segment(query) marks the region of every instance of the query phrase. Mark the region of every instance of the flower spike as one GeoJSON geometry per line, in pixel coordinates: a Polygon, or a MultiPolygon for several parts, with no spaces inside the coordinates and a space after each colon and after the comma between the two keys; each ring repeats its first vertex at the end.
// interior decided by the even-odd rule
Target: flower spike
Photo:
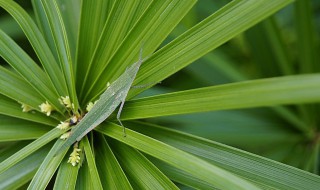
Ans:
{"type": "Polygon", "coordinates": [[[39,106],[41,110],[41,112],[47,113],[46,114],[47,116],[51,116],[50,115],[53,110],[53,108],[48,102],[47,100],[45,103],[43,103],[39,106]]]}

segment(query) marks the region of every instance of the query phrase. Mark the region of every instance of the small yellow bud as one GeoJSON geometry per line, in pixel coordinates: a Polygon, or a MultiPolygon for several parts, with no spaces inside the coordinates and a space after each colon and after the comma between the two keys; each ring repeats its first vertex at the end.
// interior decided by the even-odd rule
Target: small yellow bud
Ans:
{"type": "Polygon", "coordinates": [[[29,105],[22,103],[20,104],[22,104],[21,107],[23,110],[21,111],[26,112],[28,112],[32,110],[32,106],[31,108],[29,105]]]}
{"type": "Polygon", "coordinates": [[[86,109],[88,113],[97,102],[96,100],[93,104],[93,102],[89,102],[86,108],[86,109]]]}
{"type": "Polygon", "coordinates": [[[65,140],[71,135],[71,132],[69,132],[62,134],[60,137],[60,139],[65,140]]]}
{"type": "Polygon", "coordinates": [[[82,149],[74,148],[72,154],[71,152],[70,156],[68,160],[69,161],[67,162],[72,164],[72,166],[76,166],[80,161],[80,157],[79,153],[81,150],[82,149]]]}
{"type": "Polygon", "coordinates": [[[46,114],[47,116],[51,116],[50,115],[53,110],[53,108],[48,102],[47,100],[45,103],[43,103],[39,106],[41,110],[41,112],[47,113],[46,114]]]}
{"type": "Polygon", "coordinates": [[[56,128],[63,130],[68,128],[69,126],[69,122],[61,122],[56,128]]]}
{"type": "Polygon", "coordinates": [[[63,97],[61,95],[61,99],[59,99],[60,103],[66,106],[66,108],[73,108],[74,107],[73,104],[72,104],[70,99],[69,96],[63,97]]]}

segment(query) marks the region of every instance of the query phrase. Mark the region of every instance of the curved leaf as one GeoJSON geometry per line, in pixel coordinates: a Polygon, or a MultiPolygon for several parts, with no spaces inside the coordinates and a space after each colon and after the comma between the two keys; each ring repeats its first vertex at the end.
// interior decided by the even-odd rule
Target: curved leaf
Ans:
{"type": "Polygon", "coordinates": [[[107,124],[102,124],[95,129],[102,133],[137,149],[161,160],[175,167],[187,172],[194,177],[202,180],[212,185],[217,188],[224,189],[260,189],[247,181],[240,178],[235,175],[224,170],[197,157],[192,155],[173,147],[151,138],[127,129],[127,135],[125,138],[123,135],[123,130],[120,126],[110,123],[107,124]]]}
{"type": "Polygon", "coordinates": [[[61,14],[62,21],[63,21],[69,46],[70,48],[70,53],[75,67],[76,61],[75,63],[76,50],[78,41],[79,29],[80,18],[81,6],[82,1],[76,0],[67,0],[69,1],[61,0],[56,0],[57,6],[61,14]]]}
{"type": "Polygon", "coordinates": [[[202,88],[160,95],[129,101],[124,107],[122,115],[122,119],[131,119],[144,118],[168,115],[180,114],[230,109],[249,108],[263,106],[270,106],[284,104],[291,104],[317,102],[320,101],[320,74],[309,74],[311,75],[290,76],[256,80],[209,87],[202,88]]]}
{"type": "Polygon", "coordinates": [[[208,161],[218,166],[245,178],[257,184],[258,185],[267,189],[312,189],[317,190],[320,184],[320,177],[315,175],[290,166],[250,153],[225,145],[205,139],[170,129],[155,125],[140,122],[134,123],[127,124],[127,126],[137,131],[185,151],[199,156],[208,161]]]}
{"type": "Polygon", "coordinates": [[[95,79],[95,84],[91,83],[90,89],[86,89],[86,94],[89,96],[84,96],[83,102],[87,102],[101,94],[106,88],[107,82],[111,82],[120,76],[122,72],[124,72],[127,66],[133,63],[137,60],[141,44],[143,44],[143,57],[152,53],[157,48],[195,3],[195,0],[165,0],[161,1],[153,1],[137,22],[133,27],[111,59],[109,59],[109,63],[106,69],[97,76],[90,76],[95,79]]]}
{"type": "Polygon", "coordinates": [[[149,160],[136,150],[128,146],[117,141],[112,141],[111,145],[115,151],[118,160],[132,183],[134,189],[179,189],[169,179],[152,164],[149,160]]]}
{"type": "Polygon", "coordinates": [[[55,154],[57,147],[59,147],[62,142],[59,139],[53,146],[48,154],[37,171],[28,187],[28,189],[34,190],[41,189],[45,189],[56,170],[59,166],[64,157],[68,150],[66,150],[58,155],[55,156],[55,154]]]}
{"type": "Polygon", "coordinates": [[[63,131],[59,129],[53,129],[47,133],[36,140],[29,144],[19,151],[2,162],[0,164],[0,174],[12,167],[20,161],[31,154],[45,145],[62,134],[65,131],[63,131]]]}
{"type": "Polygon", "coordinates": [[[53,55],[44,38],[41,33],[32,19],[25,10],[21,8],[18,4],[11,0],[0,0],[0,6],[6,10],[18,23],[24,32],[35,51],[40,61],[51,80],[52,84],[53,84],[60,95],[65,96],[67,92],[66,84],[61,71],[53,55]]]}
{"type": "Polygon", "coordinates": [[[52,117],[48,117],[45,115],[41,113],[37,112],[22,112],[21,104],[18,103],[0,94],[0,114],[22,119],[35,122],[40,123],[47,125],[53,126],[57,125],[57,120],[53,119],[52,117]]]}
{"type": "Polygon", "coordinates": [[[100,189],[102,190],[103,188],[101,184],[100,178],[98,172],[96,165],[94,156],[92,151],[90,145],[89,141],[87,137],[85,137],[82,142],[83,142],[84,149],[86,158],[89,168],[90,175],[92,184],[95,188],[96,189],[100,189]]]}
{"type": "MultiPolygon", "coordinates": [[[[55,59],[56,63],[57,64],[58,57],[53,38],[51,33],[49,24],[48,22],[44,11],[40,0],[31,0],[33,9],[35,16],[37,25],[43,36],[47,44],[55,59]]],[[[62,72],[60,73],[62,74],[62,72]]],[[[60,75],[62,76],[64,75],[60,75]]]]}
{"type": "Polygon", "coordinates": [[[42,96],[33,89],[33,87],[22,78],[15,73],[1,66],[0,67],[0,93],[15,100],[19,102],[22,102],[34,108],[35,109],[39,110],[39,105],[45,101],[42,96]]]}
{"type": "Polygon", "coordinates": [[[127,26],[130,21],[128,18],[131,18],[137,7],[139,1],[117,0],[114,4],[111,10],[110,15],[111,15],[107,20],[104,26],[101,37],[99,39],[98,43],[95,48],[93,56],[89,63],[85,63],[89,66],[83,68],[84,73],[81,73],[82,79],[78,82],[82,83],[82,87],[80,90],[80,97],[84,93],[86,93],[88,89],[92,86],[96,79],[106,67],[109,60],[112,56],[123,40],[123,39],[128,32],[127,26]]]}
{"type": "Polygon", "coordinates": [[[17,189],[31,180],[35,173],[37,169],[38,168],[48,152],[49,152],[50,146],[44,146],[44,147],[24,159],[18,163],[16,164],[8,170],[0,174],[0,189],[2,190],[6,190],[17,189]]]}
{"type": "Polygon", "coordinates": [[[112,7],[113,1],[98,0],[94,1],[88,0],[82,0],[81,11],[80,26],[79,30],[78,43],[76,55],[76,82],[78,94],[80,94],[81,87],[85,81],[84,80],[86,73],[89,69],[90,64],[89,64],[91,60],[96,47],[104,25],[112,7]],[[90,36],[90,38],[87,37],[90,36]]]}
{"type": "Polygon", "coordinates": [[[87,162],[84,162],[80,168],[79,172],[78,173],[76,187],[75,189],[80,190],[82,190],[93,189],[94,187],[92,183],[91,175],[89,170],[89,166],[88,166],[87,162]]]}
{"type": "Polygon", "coordinates": [[[75,71],[75,67],[73,62],[66,29],[63,20],[61,13],[56,0],[48,1],[41,0],[42,5],[48,20],[48,21],[52,34],[57,51],[59,60],[64,76],[67,85],[68,93],[70,97],[71,101],[74,105],[74,110],[77,111],[78,109],[78,100],[76,95],[75,84],[75,77],[74,75],[75,71]]]}
{"type": "Polygon", "coordinates": [[[75,166],[72,166],[68,161],[69,158],[67,154],[61,162],[60,165],[57,175],[55,179],[55,183],[53,189],[56,190],[62,190],[60,189],[69,190],[73,190],[75,189],[78,173],[79,167],[75,166]]]}
{"type": "MultiPolygon", "coordinates": [[[[135,82],[134,85],[153,83],[159,82],[183,68],[197,59],[201,57],[250,27],[292,2],[294,0],[279,0],[275,1],[263,0],[234,0],[189,30],[155,53],[143,64],[135,82]],[[240,23],[239,18],[245,18],[240,23]]],[[[146,90],[147,88],[137,89],[129,94],[129,99],[140,92],[146,90]]]]}
{"type": "Polygon", "coordinates": [[[38,124],[33,122],[29,122],[24,120],[14,119],[11,117],[0,115],[0,121],[1,119],[0,126],[0,142],[7,141],[11,141],[28,140],[35,139],[43,135],[51,129],[53,128],[42,124],[38,124]]]}
{"type": "Polygon", "coordinates": [[[56,92],[49,79],[47,75],[43,71],[15,42],[0,29],[0,54],[7,62],[9,64],[36,90],[49,102],[59,111],[62,112],[63,109],[61,105],[58,100],[59,96],[56,92]]]}
{"type": "Polygon", "coordinates": [[[126,176],[113,153],[107,142],[103,136],[99,134],[96,141],[98,146],[95,148],[96,158],[96,162],[97,166],[100,176],[101,179],[107,179],[101,181],[102,185],[104,189],[132,189],[132,188],[126,176]]]}

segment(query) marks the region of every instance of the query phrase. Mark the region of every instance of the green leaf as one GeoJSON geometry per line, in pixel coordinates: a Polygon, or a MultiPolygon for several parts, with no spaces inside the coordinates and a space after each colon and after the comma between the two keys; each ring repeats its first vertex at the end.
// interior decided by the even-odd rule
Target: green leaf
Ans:
{"type": "Polygon", "coordinates": [[[294,74],[294,64],[292,63],[291,56],[287,50],[283,39],[281,35],[281,30],[279,30],[278,24],[276,19],[274,16],[267,19],[246,32],[246,36],[249,40],[248,41],[251,46],[250,51],[255,59],[257,66],[265,76],[277,76],[281,74],[288,75],[294,74]]]}
{"type": "Polygon", "coordinates": [[[94,156],[90,146],[90,144],[88,140],[87,136],[80,142],[83,142],[84,149],[87,162],[88,163],[91,180],[91,182],[93,186],[96,189],[103,189],[98,172],[96,165],[94,156]]]}
{"type": "MultiPolygon", "coordinates": [[[[70,49],[71,59],[72,57],[72,63],[76,64],[75,59],[76,50],[78,41],[77,43],[79,32],[79,27],[80,19],[81,5],[82,1],[76,0],[67,0],[69,1],[61,0],[56,0],[57,6],[61,14],[61,15],[64,25],[68,42],[70,49]]],[[[75,68],[74,66],[74,70],[75,72],[75,68]]]]}
{"type": "MultiPolygon", "coordinates": [[[[98,45],[96,45],[95,41],[89,43],[94,43],[95,47],[94,57],[87,53],[87,47],[85,46],[86,55],[90,56],[88,61],[81,59],[80,63],[82,67],[79,67],[81,75],[79,75],[79,88],[81,88],[80,95],[84,93],[82,89],[89,89],[91,85],[90,79],[95,79],[94,76],[100,73],[106,67],[111,56],[112,56],[123,40],[125,36],[140,17],[143,12],[151,2],[150,0],[140,1],[124,1],[120,0],[115,2],[111,9],[110,16],[104,26],[98,45]],[[85,73],[85,77],[83,77],[82,73],[85,73]],[[117,19],[113,19],[115,16],[117,19]],[[89,82],[86,80],[88,78],[89,82]],[[87,84],[87,87],[84,86],[87,84]]],[[[88,21],[92,24],[92,18],[88,21]]],[[[90,29],[89,27],[85,26],[86,30],[90,29]]],[[[100,14],[99,16],[99,22],[101,22],[100,14]]],[[[95,1],[95,6],[99,6],[95,1]]],[[[94,10],[96,15],[98,11],[94,10]]],[[[86,36],[83,37],[88,41],[86,36]]],[[[105,5],[109,8],[110,5],[105,5]]],[[[95,26],[94,29],[99,27],[95,26]]],[[[90,14],[90,18],[92,17],[90,14]]]]}
{"type": "Polygon", "coordinates": [[[167,0],[163,1],[153,1],[148,7],[140,18],[130,31],[115,53],[109,61],[109,63],[105,70],[98,75],[90,75],[94,79],[94,83],[90,83],[90,89],[87,89],[86,95],[81,102],[88,102],[93,99],[94,99],[106,89],[107,82],[111,82],[118,78],[125,70],[127,66],[136,62],[142,45],[143,44],[143,57],[151,54],[157,48],[195,3],[195,0],[167,0]]]}
{"type": "Polygon", "coordinates": [[[35,122],[47,125],[53,126],[57,125],[57,120],[53,119],[52,117],[48,117],[45,115],[41,113],[37,112],[22,112],[21,104],[18,103],[0,94],[0,114],[13,117],[35,122]]]}
{"type": "MultiPolygon", "coordinates": [[[[56,64],[59,64],[57,63],[58,57],[57,50],[56,50],[52,34],[51,35],[50,27],[48,22],[44,11],[40,0],[31,0],[32,4],[33,10],[34,11],[37,24],[38,27],[44,37],[45,40],[47,44],[55,59],[56,64]]],[[[63,76],[62,73],[61,71],[61,76],[63,76]]]]}
{"type": "Polygon", "coordinates": [[[119,0],[115,2],[110,13],[111,16],[107,19],[106,23],[104,26],[101,37],[100,37],[93,56],[91,60],[89,60],[88,66],[82,69],[83,73],[80,74],[83,79],[79,81],[82,85],[82,88],[80,90],[80,98],[82,94],[87,92],[87,89],[91,89],[90,88],[97,78],[106,67],[108,62],[123,40],[126,35],[127,35],[128,31],[127,27],[131,17],[138,5],[139,1],[133,1],[119,0]]]}
{"type": "Polygon", "coordinates": [[[246,80],[249,78],[240,70],[237,62],[229,58],[227,53],[225,53],[218,48],[212,52],[210,52],[195,62],[195,63],[191,64],[185,68],[186,71],[191,74],[200,79],[202,83],[208,84],[211,85],[221,84],[222,83],[218,83],[219,79],[221,80],[221,76],[219,76],[219,72],[223,76],[225,83],[232,82],[237,82],[241,81],[246,80]],[[218,72],[218,75],[214,75],[215,72],[218,72]]]}
{"type": "Polygon", "coordinates": [[[269,106],[285,104],[307,103],[320,101],[320,74],[311,74],[309,75],[291,76],[256,80],[216,86],[196,89],[179,92],[171,93],[133,100],[126,103],[121,118],[124,119],[132,119],[154,117],[168,115],[181,114],[219,110],[246,108],[249,108],[263,106],[269,106]]]}
{"type": "Polygon", "coordinates": [[[31,154],[39,149],[54,139],[60,136],[64,131],[55,128],[31,143],[26,146],[22,149],[2,162],[0,164],[0,174],[12,167],[20,161],[31,154]]]}
{"type": "Polygon", "coordinates": [[[77,166],[73,166],[69,163],[68,162],[69,157],[67,156],[65,156],[60,165],[57,175],[53,189],[56,190],[62,190],[60,189],[69,190],[69,189],[71,190],[75,189],[77,178],[79,167],[77,166]]]}
{"type": "MultiPolygon", "coordinates": [[[[134,85],[139,85],[158,82],[177,72],[178,71],[202,56],[211,51],[260,21],[294,1],[292,0],[279,0],[275,1],[263,0],[258,1],[254,0],[234,0],[189,30],[155,53],[143,64],[135,82],[134,85]],[[245,18],[240,23],[239,18],[245,18]]],[[[147,88],[137,89],[129,93],[129,99],[140,92],[146,90],[147,88]]]]}
{"type": "MultiPolygon", "coordinates": [[[[76,44],[78,33],[78,28],[80,9],[80,5],[81,1],[77,0],[68,0],[70,1],[57,0],[57,5],[61,11],[61,15],[65,24],[68,39],[70,47],[70,49],[73,59],[74,59],[75,50],[76,48],[76,44]]],[[[32,0],[33,9],[35,12],[36,17],[38,25],[46,39],[47,42],[51,50],[54,54],[56,59],[58,59],[57,50],[56,51],[54,40],[50,30],[50,27],[44,10],[42,5],[41,0],[32,0]]]]}
{"type": "Polygon", "coordinates": [[[274,149],[276,145],[289,147],[300,142],[302,142],[305,136],[295,130],[293,130],[283,123],[284,122],[273,114],[271,110],[264,108],[259,109],[234,110],[222,111],[215,111],[203,113],[197,113],[191,114],[170,116],[151,119],[150,123],[156,123],[165,124],[166,127],[173,128],[182,132],[189,133],[198,136],[241,148],[245,147],[247,150],[256,151],[257,147],[264,147],[258,150],[262,155],[268,149],[274,149]]]}
{"type": "Polygon", "coordinates": [[[137,131],[168,144],[185,151],[199,156],[214,164],[249,180],[266,189],[318,189],[320,182],[320,177],[315,175],[290,166],[250,153],[212,141],[176,131],[176,130],[169,129],[155,125],[140,122],[133,124],[125,125],[137,131]]]}
{"type": "Polygon", "coordinates": [[[67,91],[66,85],[64,80],[63,75],[49,47],[41,33],[32,19],[25,10],[21,8],[18,4],[13,1],[9,0],[0,0],[0,6],[3,8],[16,20],[27,37],[38,57],[45,70],[59,94],[65,96],[67,91]]]}
{"type": "Polygon", "coordinates": [[[132,188],[125,174],[120,166],[107,142],[103,136],[99,135],[98,137],[97,135],[95,141],[97,145],[95,149],[96,157],[96,162],[97,166],[101,179],[105,179],[101,181],[101,182],[104,189],[132,189],[132,188]]]}
{"type": "Polygon", "coordinates": [[[37,110],[39,110],[39,105],[45,101],[42,96],[33,89],[33,87],[22,78],[15,73],[1,66],[0,67],[0,93],[15,100],[19,102],[22,102],[28,105],[37,110]]]}
{"type": "Polygon", "coordinates": [[[94,187],[92,183],[92,179],[91,176],[89,169],[90,170],[88,165],[87,162],[84,162],[80,168],[80,169],[78,173],[76,188],[74,189],[79,190],[84,190],[93,189],[94,187]]]}
{"type": "Polygon", "coordinates": [[[0,54],[7,62],[9,64],[29,83],[31,84],[34,89],[38,91],[41,95],[57,109],[62,113],[62,107],[58,100],[58,96],[59,97],[51,84],[49,79],[47,75],[43,71],[20,47],[1,30],[0,31],[0,44],[1,48],[0,50],[0,54]]]}
{"type": "Polygon", "coordinates": [[[316,41],[318,31],[316,29],[313,23],[314,22],[312,12],[312,5],[311,1],[296,0],[294,4],[294,11],[295,15],[294,19],[296,27],[298,40],[297,41],[297,45],[299,54],[298,58],[299,64],[299,68],[301,73],[309,73],[317,71],[318,73],[320,70],[319,63],[317,59],[317,53],[316,49],[317,43],[316,45],[317,39],[316,41]]]}
{"type": "Polygon", "coordinates": [[[28,189],[34,190],[41,189],[45,189],[55,172],[58,167],[66,154],[68,150],[66,150],[55,156],[55,152],[62,142],[61,140],[57,140],[46,157],[37,171],[28,187],[28,189]]]}
{"type": "Polygon", "coordinates": [[[131,20],[128,24],[127,27],[127,31],[128,31],[133,27],[143,14],[144,12],[152,2],[154,0],[140,0],[138,3],[138,4],[133,15],[131,15],[131,20]]]}
{"type": "Polygon", "coordinates": [[[23,32],[19,27],[19,26],[11,16],[3,14],[2,16],[1,14],[0,25],[0,29],[4,31],[6,33],[12,38],[16,39],[20,38],[24,36],[23,32]]]}
{"type": "Polygon", "coordinates": [[[201,180],[194,178],[193,176],[186,172],[173,167],[168,164],[167,164],[164,162],[149,156],[148,159],[154,163],[157,168],[161,170],[164,174],[175,182],[181,184],[182,184],[194,189],[216,189],[215,187],[201,180]]]}
{"type": "Polygon", "coordinates": [[[125,138],[123,135],[123,130],[120,126],[110,123],[106,124],[103,124],[96,128],[96,130],[102,133],[126,144],[165,162],[172,166],[187,172],[195,178],[200,179],[212,185],[217,188],[222,189],[260,189],[247,181],[232,174],[224,170],[197,157],[192,155],[173,147],[151,138],[127,129],[127,135],[125,138]]]}
{"type": "Polygon", "coordinates": [[[29,141],[18,141],[16,142],[5,142],[1,143],[0,150],[0,162],[4,161],[6,159],[11,156],[15,153],[21,149],[29,143],[31,142],[29,141]]]}
{"type": "Polygon", "coordinates": [[[70,48],[66,30],[64,22],[56,0],[50,1],[45,1],[41,0],[42,5],[48,20],[54,41],[57,51],[59,59],[60,65],[62,69],[67,85],[68,91],[71,101],[75,106],[74,110],[78,110],[78,102],[76,94],[75,85],[75,78],[74,74],[75,72],[70,48]]]}
{"type": "Polygon", "coordinates": [[[7,141],[13,141],[26,140],[35,139],[43,135],[51,129],[53,128],[42,124],[38,124],[33,122],[23,121],[25,120],[14,119],[11,117],[0,115],[0,121],[1,119],[0,128],[0,142],[7,141]]]}
{"type": "Polygon", "coordinates": [[[98,0],[94,1],[86,0],[82,0],[80,25],[78,42],[76,60],[76,82],[78,94],[80,94],[79,90],[85,81],[84,80],[86,73],[89,69],[90,63],[95,49],[98,43],[99,38],[103,29],[103,27],[112,7],[113,1],[98,0]],[[87,37],[90,36],[90,38],[87,37]]]}
{"type": "Polygon", "coordinates": [[[50,146],[44,146],[44,147],[37,151],[32,154],[18,163],[16,164],[8,170],[0,174],[0,189],[3,190],[7,190],[16,189],[30,181],[34,175],[37,169],[38,168],[48,152],[49,152],[50,146]]]}
{"type": "Polygon", "coordinates": [[[124,144],[120,143],[116,141],[112,141],[111,145],[114,150],[117,158],[125,172],[129,178],[134,189],[178,189],[171,181],[144,156],[136,150],[124,144]]]}

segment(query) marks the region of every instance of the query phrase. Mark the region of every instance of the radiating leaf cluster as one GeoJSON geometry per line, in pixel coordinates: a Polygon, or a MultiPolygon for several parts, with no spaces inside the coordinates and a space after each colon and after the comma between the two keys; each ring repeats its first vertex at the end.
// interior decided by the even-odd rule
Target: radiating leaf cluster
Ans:
{"type": "MultiPolygon", "coordinates": [[[[94,1],[88,0],[31,0],[33,12],[28,11],[12,0],[0,0],[0,7],[8,13],[6,21],[0,21],[0,54],[4,61],[0,69],[0,189],[177,189],[181,188],[208,189],[318,189],[320,185],[319,168],[319,104],[312,104],[320,101],[320,69],[318,65],[320,45],[311,12],[311,0],[276,0],[236,0],[226,3],[214,12],[210,12],[203,20],[197,19],[198,13],[211,10],[212,5],[203,1],[189,0],[98,0],[94,1]],[[108,93],[108,82],[119,89],[114,94],[106,95],[103,101],[98,101],[85,121],[104,118],[105,112],[120,103],[119,97],[132,83],[138,87],[130,90],[121,116],[127,129],[124,137],[123,127],[117,124],[113,114],[98,126],[93,122],[83,122],[72,127],[93,130],[68,149],[60,149],[64,141],[58,138],[67,131],[53,128],[73,115],[80,115],[79,119],[85,117],[87,104],[99,99],[100,95],[108,93]],[[281,16],[271,16],[286,6],[294,6],[296,34],[291,41],[286,41],[281,30],[289,21],[278,21],[281,16]],[[139,59],[139,52],[142,52],[143,62],[136,78],[132,80],[117,80],[122,75],[139,59]],[[79,148],[80,161],[75,167],[68,163],[69,157],[74,148],[79,148]],[[1,23],[18,23],[22,31],[12,34],[2,27],[1,23]],[[53,112],[48,118],[38,106],[46,101],[53,106],[53,112]],[[16,35],[26,37],[30,46],[31,55],[17,39],[10,37],[16,35]],[[70,110],[60,103],[59,98],[69,96],[73,106],[70,110]],[[298,55],[291,52],[292,40],[296,43],[298,55]],[[263,157],[237,149],[241,147],[267,157],[263,157]],[[31,107],[30,112],[23,112],[22,105],[31,107]],[[146,90],[162,81],[162,86],[146,90]],[[289,166],[268,158],[284,162],[289,166]],[[135,98],[141,92],[143,97],[135,98]],[[229,145],[218,143],[217,139],[229,145]],[[200,63],[190,64],[200,59],[200,63]],[[216,49],[226,43],[222,48],[216,49]]],[[[74,134],[71,142],[82,134],[74,134]]]]}

